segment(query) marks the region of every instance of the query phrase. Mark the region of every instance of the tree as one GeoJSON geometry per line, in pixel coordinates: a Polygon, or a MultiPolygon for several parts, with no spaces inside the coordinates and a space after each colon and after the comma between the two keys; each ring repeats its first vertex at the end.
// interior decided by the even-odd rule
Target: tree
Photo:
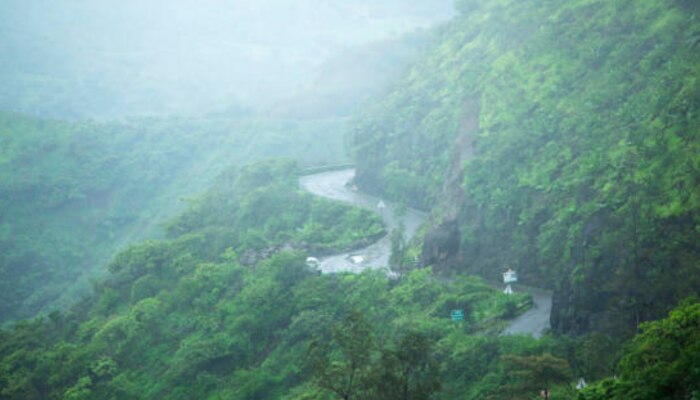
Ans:
{"type": "Polygon", "coordinates": [[[318,387],[334,393],[344,400],[361,399],[361,394],[366,392],[371,369],[371,355],[374,349],[374,343],[372,335],[372,328],[359,311],[351,310],[346,316],[342,323],[333,328],[333,348],[326,343],[316,342],[310,348],[310,359],[313,376],[313,381],[318,387]]]}
{"type": "Polygon", "coordinates": [[[626,350],[620,364],[620,378],[615,381],[603,381],[584,390],[583,399],[629,399],[636,400],[665,398],[666,399],[696,399],[700,393],[700,303],[696,300],[686,300],[665,319],[640,325],[642,332],[635,337],[626,350]]]}
{"type": "Polygon", "coordinates": [[[66,391],[63,398],[67,400],[89,400],[92,396],[92,392],[91,388],[92,384],[90,377],[86,376],[79,379],[77,383],[66,391]]]}
{"type": "Polygon", "coordinates": [[[402,272],[406,250],[405,227],[402,219],[396,228],[392,230],[390,238],[391,249],[390,264],[395,271],[402,272]]]}
{"type": "Polygon", "coordinates": [[[426,335],[416,332],[407,332],[394,349],[385,349],[382,353],[381,361],[377,368],[378,372],[375,376],[375,383],[377,399],[388,400],[427,400],[440,389],[440,382],[439,367],[433,353],[433,343],[426,335]]]}
{"type": "MultiPolygon", "coordinates": [[[[502,399],[531,399],[533,395],[543,390],[548,393],[552,385],[571,383],[572,375],[568,362],[565,360],[547,353],[540,356],[525,356],[507,355],[502,357],[501,360],[509,376],[513,378],[509,384],[501,388],[499,392],[502,399]]],[[[545,393],[545,399],[550,397],[545,393]]]]}

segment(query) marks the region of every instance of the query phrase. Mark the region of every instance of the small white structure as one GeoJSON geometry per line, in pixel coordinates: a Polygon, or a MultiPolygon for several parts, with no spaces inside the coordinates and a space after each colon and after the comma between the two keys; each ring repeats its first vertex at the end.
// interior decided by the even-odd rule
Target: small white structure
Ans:
{"type": "Polygon", "coordinates": [[[377,205],[377,209],[378,207],[379,211],[384,211],[382,210],[386,209],[386,204],[382,201],[384,200],[380,200],[377,205]]]}
{"type": "Polygon", "coordinates": [[[509,268],[504,274],[503,272],[503,279],[504,283],[509,285],[510,284],[515,283],[518,281],[517,272],[509,268]]]}
{"type": "Polygon", "coordinates": [[[357,256],[352,256],[350,257],[351,261],[355,264],[359,264],[363,262],[365,259],[364,257],[360,255],[355,255],[357,256]]]}
{"type": "Polygon", "coordinates": [[[317,258],[313,257],[308,257],[306,260],[306,265],[310,268],[314,269],[318,269],[320,265],[320,261],[317,258]]]}
{"type": "Polygon", "coordinates": [[[584,378],[582,376],[576,386],[576,390],[580,390],[588,386],[584,378]]]}
{"type": "Polygon", "coordinates": [[[504,294],[508,295],[512,295],[513,294],[513,290],[511,284],[515,284],[518,280],[517,273],[511,269],[509,267],[507,271],[503,273],[503,279],[504,283],[506,286],[504,290],[504,294]]]}

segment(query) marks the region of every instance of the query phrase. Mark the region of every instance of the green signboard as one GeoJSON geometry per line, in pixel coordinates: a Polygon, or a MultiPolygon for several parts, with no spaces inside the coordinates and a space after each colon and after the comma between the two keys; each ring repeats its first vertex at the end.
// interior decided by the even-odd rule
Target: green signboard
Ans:
{"type": "Polygon", "coordinates": [[[451,314],[452,320],[456,322],[461,321],[463,321],[463,310],[458,309],[456,310],[452,310],[451,314]]]}

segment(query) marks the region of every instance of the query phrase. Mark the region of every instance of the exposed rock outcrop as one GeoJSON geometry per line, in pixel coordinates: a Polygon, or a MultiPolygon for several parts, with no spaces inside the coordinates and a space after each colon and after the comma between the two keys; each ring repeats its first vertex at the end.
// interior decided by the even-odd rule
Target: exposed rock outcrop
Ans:
{"type": "Polygon", "coordinates": [[[460,132],[453,144],[449,167],[445,174],[442,202],[439,208],[443,214],[439,216],[441,222],[427,233],[424,241],[421,258],[421,266],[433,266],[437,273],[449,273],[453,271],[462,269],[463,259],[461,248],[461,239],[460,224],[464,222],[461,210],[465,202],[465,194],[462,185],[464,174],[464,163],[474,156],[475,150],[474,138],[479,129],[479,120],[480,104],[477,98],[464,100],[462,107],[462,116],[460,120],[460,132]]]}
{"type": "Polygon", "coordinates": [[[433,266],[434,270],[439,273],[445,273],[450,271],[461,263],[460,244],[461,237],[457,220],[452,220],[444,222],[437,227],[428,232],[424,239],[421,255],[420,264],[424,266],[433,266]]]}

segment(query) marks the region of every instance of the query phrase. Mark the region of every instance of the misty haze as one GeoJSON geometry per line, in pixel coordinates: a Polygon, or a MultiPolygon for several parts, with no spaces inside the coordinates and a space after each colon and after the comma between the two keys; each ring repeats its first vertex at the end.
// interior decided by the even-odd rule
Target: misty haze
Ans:
{"type": "Polygon", "coordinates": [[[700,398],[700,5],[692,0],[324,0],[3,0],[0,4],[0,400],[66,399],[405,400],[660,400],[688,400],[700,398]]]}
{"type": "MultiPolygon", "coordinates": [[[[365,1],[329,2],[318,0],[222,1],[31,1],[7,0],[0,5],[0,55],[4,61],[0,71],[3,82],[0,103],[4,108],[37,115],[56,117],[116,117],[153,115],[194,116],[271,107],[294,96],[309,96],[322,89],[314,86],[326,63],[348,51],[380,41],[399,40],[401,36],[447,19],[453,14],[450,1],[365,1]]],[[[369,69],[367,80],[383,72],[369,69]]],[[[365,58],[356,58],[353,63],[368,63],[365,58]]]]}

